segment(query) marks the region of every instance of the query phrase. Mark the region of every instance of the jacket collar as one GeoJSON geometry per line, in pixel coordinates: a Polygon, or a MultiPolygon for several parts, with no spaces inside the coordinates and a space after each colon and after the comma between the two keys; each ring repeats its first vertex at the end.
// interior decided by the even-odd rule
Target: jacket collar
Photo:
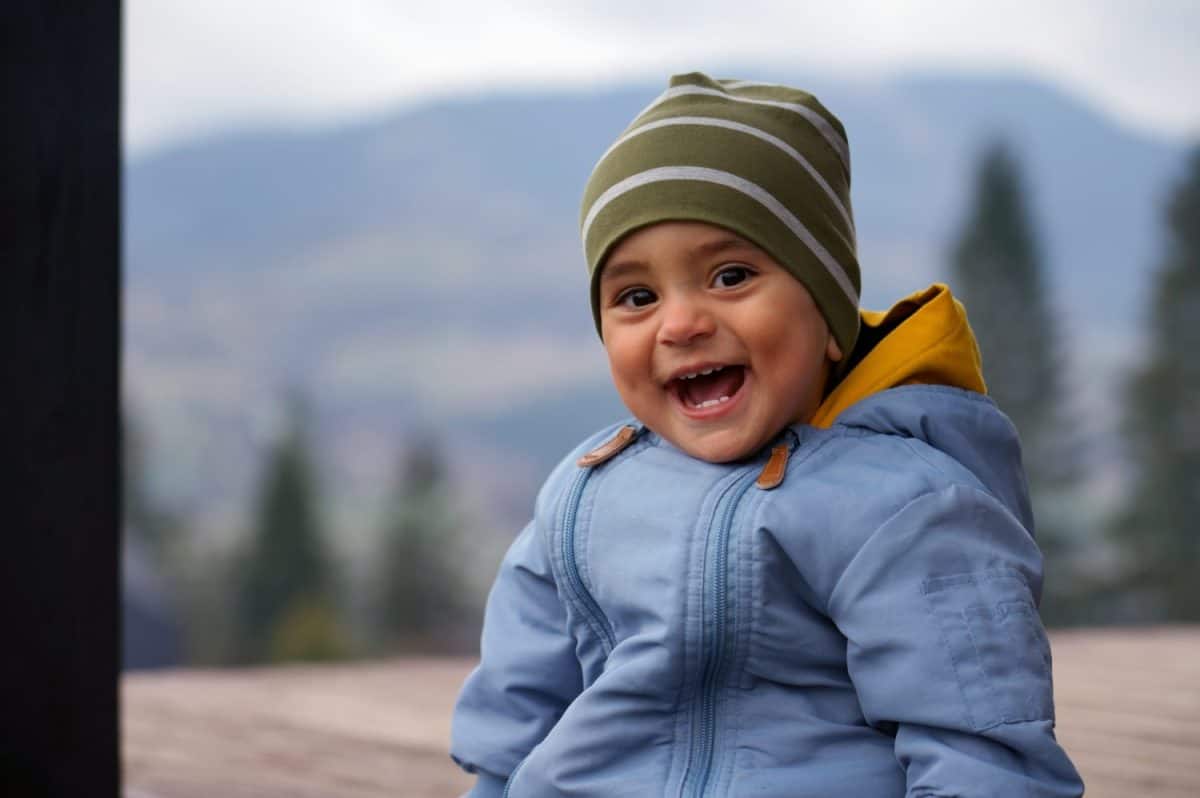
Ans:
{"type": "Polygon", "coordinates": [[[833,424],[844,411],[864,399],[889,388],[911,384],[944,385],[986,394],[981,368],[979,350],[962,305],[952,297],[948,287],[939,283],[905,298],[885,312],[861,311],[862,329],[844,376],[832,389],[809,422],[812,426],[824,428],[833,424]]]}

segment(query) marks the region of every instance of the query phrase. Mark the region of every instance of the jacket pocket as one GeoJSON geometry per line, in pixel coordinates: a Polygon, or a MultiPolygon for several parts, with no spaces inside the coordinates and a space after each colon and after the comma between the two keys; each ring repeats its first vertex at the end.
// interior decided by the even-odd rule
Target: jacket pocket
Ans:
{"type": "Polygon", "coordinates": [[[929,610],[940,628],[940,636],[966,704],[967,722],[976,732],[1001,723],[1054,719],[1049,645],[1028,587],[1022,577],[1014,571],[998,569],[926,580],[923,587],[929,610]]]}

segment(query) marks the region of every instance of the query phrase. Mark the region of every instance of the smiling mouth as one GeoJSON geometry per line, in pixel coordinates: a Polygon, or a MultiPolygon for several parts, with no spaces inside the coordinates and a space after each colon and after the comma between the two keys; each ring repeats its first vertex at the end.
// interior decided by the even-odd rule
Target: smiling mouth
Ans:
{"type": "Polygon", "coordinates": [[[670,384],[677,397],[686,408],[698,410],[715,407],[729,401],[741,388],[745,379],[745,367],[740,365],[727,365],[708,368],[673,379],[670,384]]]}

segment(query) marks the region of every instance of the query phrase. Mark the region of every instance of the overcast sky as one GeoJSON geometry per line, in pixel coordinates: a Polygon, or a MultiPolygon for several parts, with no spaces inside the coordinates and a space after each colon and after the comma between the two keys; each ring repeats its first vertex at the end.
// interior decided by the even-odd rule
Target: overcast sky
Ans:
{"type": "Polygon", "coordinates": [[[125,0],[125,131],[127,151],[137,154],[182,138],[240,125],[329,123],[439,96],[482,93],[493,89],[607,85],[636,79],[662,82],[669,73],[696,69],[724,73],[723,67],[810,70],[823,74],[875,77],[911,70],[959,72],[1006,71],[1042,79],[1079,96],[1132,127],[1166,135],[1200,137],[1200,0],[1022,0],[971,2],[948,0],[842,0],[838,3],[691,0],[654,3],[649,0],[460,2],[437,8],[435,3],[392,0],[205,0],[125,0]]]}

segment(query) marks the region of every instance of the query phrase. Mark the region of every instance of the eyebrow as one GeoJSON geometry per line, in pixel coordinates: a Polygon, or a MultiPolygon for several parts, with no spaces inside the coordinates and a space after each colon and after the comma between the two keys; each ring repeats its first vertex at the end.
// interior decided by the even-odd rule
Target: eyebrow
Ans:
{"type": "Polygon", "coordinates": [[[756,246],[742,238],[734,235],[727,235],[698,245],[691,250],[692,256],[709,256],[731,250],[745,249],[750,250],[758,250],[756,246]]]}
{"type": "Polygon", "coordinates": [[[619,280],[632,274],[647,271],[649,267],[642,261],[633,259],[629,259],[614,263],[605,264],[602,269],[600,276],[600,282],[603,283],[607,281],[619,280]]]}
{"type": "MultiPolygon", "coordinates": [[[[704,242],[688,250],[688,254],[693,257],[708,257],[732,250],[757,250],[757,246],[733,234],[704,242]]],[[[628,259],[613,263],[605,264],[600,276],[600,281],[621,279],[635,273],[648,270],[649,266],[644,261],[637,259],[628,259]]]]}

